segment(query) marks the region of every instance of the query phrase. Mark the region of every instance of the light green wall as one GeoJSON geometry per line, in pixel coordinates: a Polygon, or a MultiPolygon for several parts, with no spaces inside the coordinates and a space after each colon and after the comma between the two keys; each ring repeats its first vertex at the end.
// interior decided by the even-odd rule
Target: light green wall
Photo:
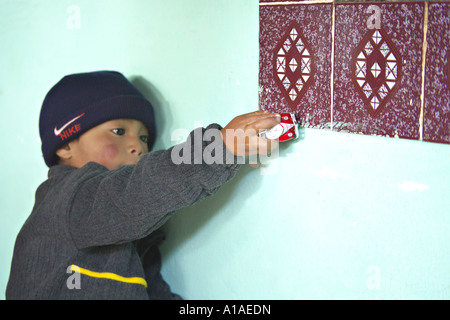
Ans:
{"type": "Polygon", "coordinates": [[[270,164],[270,171],[263,175],[257,170],[243,170],[236,180],[225,186],[217,196],[183,212],[169,223],[169,242],[164,246],[167,257],[164,272],[172,281],[174,289],[190,298],[289,299],[357,299],[450,298],[449,218],[449,148],[432,144],[314,130],[305,130],[303,140],[282,149],[279,159],[270,164]]]}
{"type": "MultiPolygon", "coordinates": [[[[449,146],[444,145],[305,129],[299,141],[282,147],[279,156],[265,170],[245,168],[215,196],[181,212],[166,227],[168,239],[162,248],[164,259],[163,273],[174,290],[189,299],[368,298],[450,298],[450,253],[449,146]]],[[[49,88],[65,74],[104,69],[119,70],[132,80],[157,107],[161,136],[156,148],[164,148],[172,145],[171,134],[177,128],[191,129],[199,123],[219,122],[224,126],[233,116],[258,109],[258,0],[131,0],[125,1],[1,0],[0,5],[0,107],[2,113],[0,143],[2,150],[0,180],[0,298],[4,298],[15,236],[32,209],[35,189],[45,179],[47,170],[41,158],[37,123],[41,103],[49,88]],[[80,9],[79,21],[71,8],[80,9]]]]}

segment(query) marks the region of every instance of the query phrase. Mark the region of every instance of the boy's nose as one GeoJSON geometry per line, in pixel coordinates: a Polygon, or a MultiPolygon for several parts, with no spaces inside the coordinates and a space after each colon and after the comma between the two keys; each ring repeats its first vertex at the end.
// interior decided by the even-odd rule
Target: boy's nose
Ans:
{"type": "Polygon", "coordinates": [[[128,150],[132,154],[140,157],[141,155],[142,157],[143,151],[141,145],[137,139],[131,139],[128,150]]]}

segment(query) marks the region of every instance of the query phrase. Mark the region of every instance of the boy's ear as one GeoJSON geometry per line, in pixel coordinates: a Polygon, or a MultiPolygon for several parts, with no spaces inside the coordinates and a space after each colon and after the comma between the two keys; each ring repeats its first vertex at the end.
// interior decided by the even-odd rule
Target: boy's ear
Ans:
{"type": "Polygon", "coordinates": [[[72,151],[69,144],[67,144],[65,145],[56,151],[56,155],[62,160],[68,160],[72,158],[72,151]]]}

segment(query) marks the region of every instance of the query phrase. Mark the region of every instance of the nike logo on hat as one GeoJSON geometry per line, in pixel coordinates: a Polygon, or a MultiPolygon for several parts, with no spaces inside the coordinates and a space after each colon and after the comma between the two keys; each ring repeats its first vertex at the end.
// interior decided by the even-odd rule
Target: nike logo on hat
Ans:
{"type": "Polygon", "coordinates": [[[59,136],[68,126],[77,120],[85,115],[85,113],[82,114],[76,117],[68,122],[63,126],[59,129],[55,126],[54,131],[55,136],[59,136]]]}

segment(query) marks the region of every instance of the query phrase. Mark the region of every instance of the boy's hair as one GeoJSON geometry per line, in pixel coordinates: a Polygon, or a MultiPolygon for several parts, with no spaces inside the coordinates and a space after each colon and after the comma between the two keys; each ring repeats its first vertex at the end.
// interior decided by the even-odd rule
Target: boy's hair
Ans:
{"type": "Polygon", "coordinates": [[[148,145],[150,151],[155,139],[156,131],[153,108],[150,102],[120,73],[113,71],[98,71],[96,72],[73,74],[64,77],[49,91],[45,98],[41,109],[39,123],[40,136],[42,143],[42,151],[45,162],[48,167],[58,164],[57,150],[90,129],[104,122],[116,119],[133,119],[141,121],[149,131],[149,138],[148,145]]]}

